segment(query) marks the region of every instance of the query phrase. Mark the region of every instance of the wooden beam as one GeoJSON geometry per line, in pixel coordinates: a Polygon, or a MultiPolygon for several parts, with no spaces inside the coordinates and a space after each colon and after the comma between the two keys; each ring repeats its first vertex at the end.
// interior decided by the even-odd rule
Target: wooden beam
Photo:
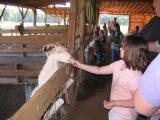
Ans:
{"type": "MultiPolygon", "coordinates": [[[[151,6],[149,3],[148,6],[147,6],[139,12],[143,14],[146,12],[147,14],[146,10],[147,12],[148,10],[149,9],[154,6],[151,6]]],[[[146,2],[146,4],[147,4],[147,3],[146,2]]]]}
{"type": "Polygon", "coordinates": [[[133,4],[129,11],[131,11],[128,13],[133,14],[135,14],[133,12],[137,7],[140,3],[137,2],[133,4]]]}
{"type": "Polygon", "coordinates": [[[128,13],[128,9],[129,11],[135,3],[133,3],[133,2],[129,4],[125,10],[124,13],[128,13]]]}
{"type": "Polygon", "coordinates": [[[36,26],[37,16],[37,10],[36,9],[32,9],[33,15],[33,26],[35,27],[36,26]]]}
{"type": "Polygon", "coordinates": [[[29,63],[36,64],[44,64],[47,58],[45,57],[47,56],[41,57],[43,56],[37,56],[23,57],[8,56],[7,57],[5,56],[1,56],[0,59],[0,64],[31,64],[29,63]]]}
{"type": "Polygon", "coordinates": [[[118,11],[116,11],[117,14],[119,10],[121,13],[121,9],[122,9],[124,5],[123,6],[124,2],[121,2],[121,3],[118,8],[118,11]]]}
{"type": "Polygon", "coordinates": [[[119,7],[116,6],[120,6],[120,2],[117,2],[116,0],[114,7],[113,5],[114,8],[112,12],[112,13],[116,13],[116,11],[117,11],[119,7]]]}
{"type": "Polygon", "coordinates": [[[87,0],[81,0],[80,5],[80,12],[79,10],[80,14],[79,27],[80,42],[80,48],[81,54],[80,56],[82,63],[84,59],[84,55],[85,43],[85,1],[87,0]]]}
{"type": "Polygon", "coordinates": [[[55,97],[60,89],[62,85],[63,85],[67,78],[66,75],[66,65],[59,70],[43,85],[34,95],[34,96],[23,105],[10,119],[11,120],[40,120],[43,115],[55,97]]]}
{"type": "Polygon", "coordinates": [[[0,53],[41,53],[42,51],[42,49],[40,48],[0,48],[0,53]]]}
{"type": "Polygon", "coordinates": [[[38,35],[34,35],[32,36],[0,36],[0,44],[40,44],[44,45],[45,44],[58,42],[63,44],[66,43],[67,43],[67,36],[63,35],[40,35],[36,36],[38,35]]]}
{"type": "Polygon", "coordinates": [[[28,8],[27,8],[23,16],[23,20],[24,20],[28,12],[28,8]]]}
{"type": "MultiPolygon", "coordinates": [[[[128,0],[128,1],[133,3],[136,2],[143,2],[152,3],[152,0],[128,0]]],[[[101,2],[126,2],[126,0],[101,0],[101,2]]]]}
{"type": "Polygon", "coordinates": [[[133,15],[134,14],[139,12],[135,12],[139,10],[144,6],[144,2],[140,2],[137,4],[139,4],[137,8],[132,11],[133,15]]]}
{"type": "Polygon", "coordinates": [[[41,69],[43,65],[44,64],[40,64],[38,63],[33,65],[32,63],[27,64],[23,63],[25,64],[0,64],[0,70],[15,70],[17,65],[18,65],[22,66],[20,68],[20,70],[41,70],[41,69]]]}
{"type": "Polygon", "coordinates": [[[109,2],[109,7],[108,11],[110,14],[112,6],[113,2],[109,2]]]}
{"type": "Polygon", "coordinates": [[[131,27],[131,19],[132,15],[129,15],[129,19],[130,23],[129,21],[128,31],[130,31],[131,27]]]}
{"type": "Polygon", "coordinates": [[[124,12],[127,7],[129,3],[127,0],[125,3],[124,1],[125,4],[122,9],[121,12],[121,13],[125,13],[124,12]]]}
{"type": "Polygon", "coordinates": [[[19,11],[21,15],[22,20],[21,21],[22,25],[24,24],[24,20],[23,13],[24,15],[23,11],[23,7],[21,7],[22,9],[21,11],[20,7],[18,7],[19,11]]]}
{"type": "Polygon", "coordinates": [[[68,35],[68,39],[70,44],[69,45],[69,51],[72,55],[73,54],[75,47],[74,42],[76,34],[76,24],[77,10],[77,0],[70,0],[70,5],[71,3],[70,9],[70,13],[69,18],[70,16],[69,20],[69,24],[68,35]]]}
{"type": "Polygon", "coordinates": [[[0,70],[0,77],[37,77],[39,74],[40,70],[0,70]]]}
{"type": "Polygon", "coordinates": [[[6,4],[10,5],[19,6],[25,7],[33,9],[34,8],[39,8],[53,4],[51,5],[53,5],[57,3],[65,3],[70,1],[68,0],[29,0],[25,1],[17,0],[0,0],[1,5],[2,4],[6,4]]]}
{"type": "Polygon", "coordinates": [[[14,64],[0,64],[0,70],[15,70],[17,68],[15,66],[17,65],[14,64]]]}
{"type": "Polygon", "coordinates": [[[4,7],[0,16],[0,21],[5,11],[7,5],[4,6],[6,7],[4,7]]]}

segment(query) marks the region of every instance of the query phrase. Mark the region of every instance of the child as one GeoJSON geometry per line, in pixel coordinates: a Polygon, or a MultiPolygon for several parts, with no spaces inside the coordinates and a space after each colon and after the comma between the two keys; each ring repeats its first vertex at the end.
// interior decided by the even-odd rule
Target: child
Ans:
{"type": "Polygon", "coordinates": [[[113,74],[113,77],[111,91],[110,101],[105,100],[104,103],[104,107],[107,109],[111,109],[109,113],[109,120],[135,120],[137,116],[137,113],[134,108],[133,103],[133,99],[132,95],[135,90],[136,90],[137,86],[137,82],[140,77],[146,68],[148,64],[148,45],[146,41],[142,38],[137,36],[126,36],[122,42],[122,45],[120,51],[121,60],[114,62],[109,65],[108,65],[101,67],[86,65],[77,61],[75,61],[74,66],[83,70],[96,74],[113,74]]]}

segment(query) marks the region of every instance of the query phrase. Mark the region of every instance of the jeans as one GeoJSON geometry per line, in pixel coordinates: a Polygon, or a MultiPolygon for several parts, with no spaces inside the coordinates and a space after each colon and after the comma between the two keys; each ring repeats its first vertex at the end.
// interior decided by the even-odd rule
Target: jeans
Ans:
{"type": "Polygon", "coordinates": [[[113,42],[111,44],[111,61],[114,62],[120,59],[120,49],[119,44],[117,44],[113,42]]]}

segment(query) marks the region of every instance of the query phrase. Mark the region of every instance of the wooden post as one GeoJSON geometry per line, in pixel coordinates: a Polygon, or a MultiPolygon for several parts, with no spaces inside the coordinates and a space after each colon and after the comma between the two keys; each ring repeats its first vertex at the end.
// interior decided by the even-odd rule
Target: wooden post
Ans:
{"type": "Polygon", "coordinates": [[[68,37],[69,42],[68,40],[69,46],[69,51],[72,55],[73,53],[75,48],[74,45],[75,47],[74,43],[76,32],[76,20],[77,6],[77,0],[70,0],[70,4],[71,4],[70,8],[69,21],[68,37]]]}
{"type": "Polygon", "coordinates": [[[22,6],[22,10],[18,7],[20,13],[22,18],[22,25],[24,25],[24,20],[26,15],[28,11],[28,8],[25,12],[24,14],[24,10],[22,6]]]}
{"type": "Polygon", "coordinates": [[[36,26],[36,22],[37,14],[37,10],[36,9],[32,9],[33,13],[33,26],[36,26]]]}
{"type": "MultiPolygon", "coordinates": [[[[80,60],[83,64],[84,60],[84,54],[85,50],[84,52],[85,48],[85,0],[81,0],[80,2],[79,0],[79,25],[78,30],[79,28],[80,42],[80,60]]],[[[79,81],[83,81],[85,78],[85,72],[81,70],[79,72],[78,79],[79,81]]]]}
{"type": "Polygon", "coordinates": [[[64,21],[64,25],[66,26],[66,12],[63,17],[64,21]]]}
{"type": "MultiPolygon", "coordinates": [[[[131,27],[130,29],[131,25],[130,26],[131,22],[129,22],[128,28],[128,32],[130,32],[130,31],[131,27]]],[[[129,21],[131,21],[131,19],[132,15],[129,15],[129,21]]]]}
{"type": "Polygon", "coordinates": [[[45,27],[47,23],[47,14],[45,12],[45,27]]]}
{"type": "Polygon", "coordinates": [[[80,58],[82,59],[80,59],[82,63],[84,59],[84,51],[85,47],[84,49],[85,45],[85,0],[81,0],[80,5],[80,14],[79,27],[80,41],[80,47],[81,45],[80,50],[80,58]]]}
{"type": "Polygon", "coordinates": [[[0,21],[5,11],[6,7],[6,4],[5,7],[4,7],[0,16],[0,21]]]}

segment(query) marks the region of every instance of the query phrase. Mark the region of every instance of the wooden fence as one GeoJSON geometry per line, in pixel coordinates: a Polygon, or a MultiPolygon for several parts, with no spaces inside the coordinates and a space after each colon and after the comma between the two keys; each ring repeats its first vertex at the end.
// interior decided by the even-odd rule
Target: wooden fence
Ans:
{"type": "MultiPolygon", "coordinates": [[[[35,94],[35,95],[22,106],[10,119],[11,120],[37,120],[41,119],[46,111],[50,105],[51,103],[52,105],[54,100],[55,102],[56,96],[61,89],[65,82],[72,77],[72,78],[76,80],[74,84],[74,87],[72,87],[73,90],[68,93],[72,97],[68,98],[72,101],[70,104],[74,104],[76,99],[76,94],[78,85],[77,81],[79,76],[78,75],[78,71],[74,69],[70,66],[69,65],[65,65],[65,66],[58,70],[35,94]]],[[[79,49],[80,48],[76,49],[73,56],[75,56],[78,60],[79,53],[79,49]]],[[[78,37],[75,38],[79,39],[78,37]]],[[[71,105],[72,107],[74,106],[72,105],[71,105]]],[[[65,102],[67,102],[66,100],[65,102]]]]}
{"type": "MultiPolygon", "coordinates": [[[[16,78],[18,82],[25,82],[20,80],[24,77],[35,78],[37,78],[38,75],[40,70],[46,59],[46,58],[42,52],[41,47],[46,44],[58,42],[70,48],[70,44],[68,40],[67,41],[68,35],[65,31],[61,33],[57,34],[38,35],[20,36],[0,36],[0,77],[12,77],[16,78]]],[[[56,97],[59,92],[62,88],[65,82],[72,77],[75,81],[71,88],[69,88],[73,90],[68,91],[69,97],[70,95],[68,104],[72,104],[69,106],[73,107],[76,100],[76,96],[77,90],[79,83],[79,78],[81,77],[78,70],[77,69],[73,69],[70,65],[66,65],[60,69],[41,87],[34,96],[25,103],[11,118],[8,119],[13,120],[37,120],[41,119],[51,104],[55,103],[53,102],[57,99],[56,97]]],[[[75,49],[74,56],[78,59],[79,59],[80,53],[80,35],[75,36],[75,49]]],[[[86,41],[87,40],[91,37],[86,37],[86,41]]]]}
{"type": "Polygon", "coordinates": [[[38,75],[40,70],[46,59],[46,57],[44,53],[42,53],[42,46],[49,43],[53,43],[58,42],[62,44],[62,45],[66,45],[67,43],[67,39],[66,41],[67,35],[68,34],[61,34],[59,35],[45,35],[23,36],[0,36],[0,77],[13,77],[17,79],[19,79],[23,77],[29,77],[36,78],[38,75]]]}
{"type": "Polygon", "coordinates": [[[44,35],[59,34],[63,34],[67,32],[68,30],[67,26],[64,26],[60,25],[62,26],[57,26],[41,27],[28,27],[22,28],[19,30],[18,28],[14,29],[11,29],[7,30],[9,29],[4,29],[0,30],[0,34],[3,36],[13,36],[28,35],[44,35]]]}

